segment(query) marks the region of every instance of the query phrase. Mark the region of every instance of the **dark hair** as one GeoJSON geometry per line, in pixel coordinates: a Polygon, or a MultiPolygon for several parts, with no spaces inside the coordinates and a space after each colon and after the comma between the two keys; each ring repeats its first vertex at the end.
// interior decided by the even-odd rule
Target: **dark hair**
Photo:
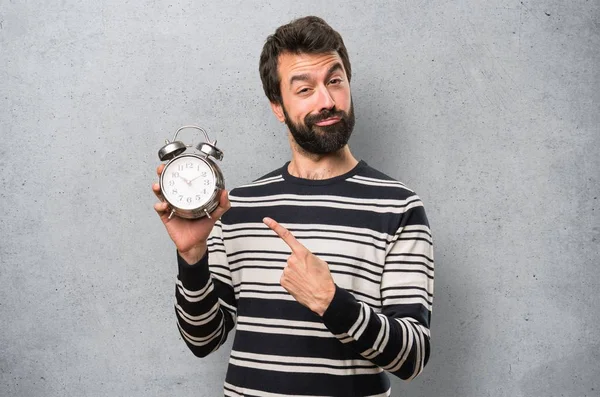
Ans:
{"type": "Polygon", "coordinates": [[[270,102],[282,104],[280,81],[278,70],[278,60],[280,55],[285,53],[302,54],[319,54],[336,51],[341,59],[349,82],[351,78],[351,67],[347,51],[340,34],[333,29],[321,18],[314,16],[307,16],[293,21],[276,29],[275,33],[269,36],[264,45],[260,58],[259,69],[264,91],[270,102]]]}

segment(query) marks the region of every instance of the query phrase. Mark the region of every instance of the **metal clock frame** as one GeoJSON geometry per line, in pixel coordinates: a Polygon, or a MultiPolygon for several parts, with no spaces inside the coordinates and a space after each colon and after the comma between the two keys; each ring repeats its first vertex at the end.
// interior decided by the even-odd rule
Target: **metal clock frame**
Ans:
{"type": "Polygon", "coordinates": [[[200,160],[204,162],[212,172],[215,183],[215,188],[213,193],[204,205],[192,210],[180,208],[169,201],[164,197],[165,188],[163,174],[161,174],[160,181],[160,187],[164,200],[168,203],[171,210],[169,216],[169,220],[174,215],[187,219],[198,219],[205,216],[211,218],[210,213],[218,207],[219,203],[218,197],[224,188],[224,178],[220,169],[216,163],[208,157],[211,156],[218,160],[222,160],[224,153],[215,146],[217,141],[211,142],[205,130],[200,127],[193,125],[187,125],[179,128],[176,132],[172,142],[166,141],[166,145],[159,150],[159,157],[161,161],[168,160],[163,171],[163,173],[174,160],[184,157],[192,157],[200,160]],[[204,134],[206,141],[199,144],[195,147],[203,155],[192,153],[184,153],[191,145],[185,145],[180,141],[176,141],[178,133],[182,130],[188,128],[200,130],[204,134]]]}

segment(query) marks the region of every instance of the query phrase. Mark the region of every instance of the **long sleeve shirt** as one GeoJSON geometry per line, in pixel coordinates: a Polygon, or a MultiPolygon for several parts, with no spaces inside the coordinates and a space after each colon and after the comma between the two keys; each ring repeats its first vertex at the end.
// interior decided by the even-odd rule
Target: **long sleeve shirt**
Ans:
{"type": "Polygon", "coordinates": [[[325,180],[309,180],[297,178],[288,173],[286,165],[248,185],[232,190],[229,195],[232,207],[215,226],[208,241],[208,254],[197,263],[190,265],[178,256],[179,272],[176,289],[176,307],[177,323],[183,339],[195,355],[205,357],[224,343],[230,330],[236,328],[224,389],[225,396],[270,396],[293,395],[324,396],[390,396],[390,384],[385,371],[408,381],[421,373],[430,355],[430,324],[433,294],[434,267],[432,238],[422,202],[417,195],[403,184],[377,171],[362,161],[345,175],[325,180]],[[266,216],[273,218],[290,230],[296,238],[314,254],[328,263],[336,288],[333,299],[322,317],[300,304],[278,283],[291,249],[261,221],[266,216]]]}

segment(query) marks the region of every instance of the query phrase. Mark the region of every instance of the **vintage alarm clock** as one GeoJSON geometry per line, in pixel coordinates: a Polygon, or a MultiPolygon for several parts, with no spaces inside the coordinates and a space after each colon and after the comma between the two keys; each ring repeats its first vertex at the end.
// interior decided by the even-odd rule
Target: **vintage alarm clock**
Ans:
{"type": "Polygon", "coordinates": [[[169,219],[174,215],[189,219],[196,219],[206,216],[210,218],[210,213],[218,207],[221,189],[224,189],[224,179],[221,171],[214,160],[222,160],[223,152],[216,147],[216,140],[211,142],[205,130],[195,125],[186,125],[177,130],[172,142],[166,141],[166,145],[159,150],[158,155],[161,161],[168,161],[165,166],[160,176],[160,187],[163,198],[169,205],[170,209],[169,219]],[[194,148],[198,151],[189,153],[187,149],[193,147],[177,140],[177,136],[182,129],[195,129],[201,131],[204,135],[206,141],[199,144],[194,148]]]}

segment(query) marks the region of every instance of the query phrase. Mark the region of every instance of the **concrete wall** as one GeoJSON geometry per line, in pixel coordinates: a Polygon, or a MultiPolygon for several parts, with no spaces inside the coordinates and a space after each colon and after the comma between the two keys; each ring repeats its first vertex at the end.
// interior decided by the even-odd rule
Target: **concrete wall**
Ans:
{"type": "Polygon", "coordinates": [[[206,127],[225,151],[223,167],[228,187],[239,185],[278,167],[289,157],[284,130],[271,114],[257,74],[258,55],[266,36],[281,24],[304,14],[320,14],[342,33],[351,54],[357,127],[350,144],[356,156],[413,187],[425,201],[435,237],[436,269],[432,358],[423,376],[408,384],[394,380],[394,396],[600,396],[600,298],[599,294],[600,184],[600,3],[596,1],[374,1],[370,2],[222,1],[4,1],[0,1],[0,182],[0,257],[0,396],[219,396],[230,345],[203,361],[190,355],[178,335],[172,306],[176,268],[173,247],[154,213],[151,189],[159,146],[181,125],[194,122],[206,127]]]}

